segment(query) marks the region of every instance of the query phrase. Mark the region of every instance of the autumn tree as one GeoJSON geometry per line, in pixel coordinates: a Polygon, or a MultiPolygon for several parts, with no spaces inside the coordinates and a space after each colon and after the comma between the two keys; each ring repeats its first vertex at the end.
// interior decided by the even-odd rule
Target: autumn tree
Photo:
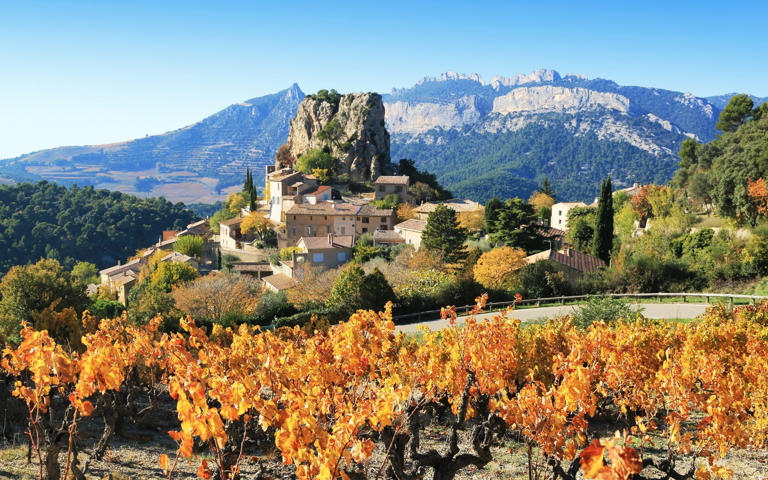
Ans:
{"type": "Polygon", "coordinates": [[[466,230],[460,226],[456,217],[456,212],[442,204],[440,204],[429,214],[425,228],[422,234],[422,240],[421,247],[425,249],[439,254],[444,262],[451,264],[455,264],[461,262],[466,256],[465,242],[467,234],[466,230]]]}
{"type": "Polygon", "coordinates": [[[460,226],[468,232],[473,234],[482,231],[484,227],[484,211],[483,207],[475,210],[457,213],[457,216],[460,226]]]}
{"type": "Polygon", "coordinates": [[[193,280],[199,276],[197,270],[193,267],[185,263],[179,262],[160,262],[150,276],[150,282],[153,287],[165,292],[170,292],[174,287],[193,280]]]}
{"type": "Polygon", "coordinates": [[[339,273],[337,269],[327,269],[314,265],[302,265],[300,276],[293,279],[297,281],[294,287],[286,291],[287,301],[298,306],[303,310],[308,310],[318,305],[322,305],[330,296],[336,278],[339,273]]]}
{"type": "Polygon", "coordinates": [[[508,289],[513,285],[516,272],[527,264],[526,259],[526,253],[522,249],[509,247],[499,247],[482,254],[475,265],[473,271],[475,280],[486,288],[493,289],[508,289]]]}
{"type": "Polygon", "coordinates": [[[213,323],[223,323],[224,317],[237,318],[242,318],[248,315],[252,315],[262,290],[258,282],[245,275],[218,273],[198,278],[188,283],[176,286],[172,291],[172,296],[178,309],[194,318],[209,321],[213,323]]]}
{"type": "Polygon", "coordinates": [[[396,214],[397,220],[401,222],[410,219],[416,218],[416,213],[414,208],[409,203],[403,202],[398,205],[396,210],[396,214]]]}
{"type": "Polygon", "coordinates": [[[241,224],[241,231],[244,233],[252,233],[263,242],[271,233],[273,226],[272,222],[266,218],[260,213],[252,211],[244,218],[241,224]]]}
{"type": "Polygon", "coordinates": [[[748,195],[758,214],[764,216],[768,216],[768,187],[766,186],[766,182],[764,178],[760,178],[757,180],[748,180],[748,195]]]}

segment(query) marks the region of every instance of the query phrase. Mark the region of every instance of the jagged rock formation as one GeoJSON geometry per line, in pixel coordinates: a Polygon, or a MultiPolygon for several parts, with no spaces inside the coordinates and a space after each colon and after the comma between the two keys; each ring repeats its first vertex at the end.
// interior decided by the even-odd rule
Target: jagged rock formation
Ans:
{"type": "Polygon", "coordinates": [[[283,167],[286,159],[297,158],[313,149],[327,150],[339,163],[340,173],[349,173],[355,181],[374,179],[390,169],[390,137],[385,126],[385,113],[381,95],[374,93],[351,93],[340,97],[338,101],[309,95],[302,101],[291,124],[287,142],[276,162],[278,168],[283,167]]]}

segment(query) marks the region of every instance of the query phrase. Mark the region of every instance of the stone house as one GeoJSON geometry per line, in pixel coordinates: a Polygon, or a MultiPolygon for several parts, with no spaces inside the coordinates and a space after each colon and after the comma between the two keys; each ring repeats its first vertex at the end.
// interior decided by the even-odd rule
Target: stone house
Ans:
{"type": "Polygon", "coordinates": [[[568,214],[571,209],[578,207],[586,207],[587,205],[583,202],[559,202],[561,203],[556,203],[552,206],[552,210],[550,224],[551,227],[568,232],[568,214]]]}
{"type": "Polygon", "coordinates": [[[352,259],[354,246],[354,235],[348,235],[338,236],[331,233],[325,236],[309,237],[303,237],[298,241],[297,245],[306,255],[306,263],[315,266],[319,266],[325,268],[335,268],[346,263],[352,259]]]}
{"type": "Polygon", "coordinates": [[[235,250],[242,249],[243,243],[247,243],[250,239],[246,236],[242,234],[240,226],[245,217],[239,216],[234,218],[220,222],[220,232],[219,239],[221,247],[226,249],[235,250]]]}
{"type": "Polygon", "coordinates": [[[410,219],[394,226],[394,231],[401,236],[406,244],[412,245],[416,251],[420,248],[422,234],[427,224],[426,220],[410,219]]]}
{"type": "Polygon", "coordinates": [[[465,199],[452,199],[445,201],[424,202],[413,210],[417,216],[416,218],[420,220],[427,220],[429,213],[433,212],[438,205],[443,205],[454,210],[457,214],[476,211],[481,209],[484,207],[480,203],[465,199]]]}
{"type": "Polygon", "coordinates": [[[320,202],[315,204],[302,204],[294,205],[285,215],[285,232],[278,236],[278,244],[280,248],[296,244],[301,237],[311,237],[332,234],[336,236],[354,235],[358,236],[368,232],[372,233],[378,230],[391,230],[394,222],[394,213],[392,209],[380,209],[372,205],[358,205],[340,202],[320,202]]]}
{"type": "Polygon", "coordinates": [[[375,181],[375,189],[374,200],[382,200],[388,195],[395,194],[399,197],[401,202],[410,202],[410,196],[408,192],[409,188],[409,176],[379,176],[375,181]]]}
{"type": "Polygon", "coordinates": [[[268,187],[269,193],[268,205],[269,209],[269,219],[275,222],[284,222],[284,213],[294,205],[303,203],[302,195],[306,193],[315,192],[318,188],[318,182],[314,176],[295,171],[289,168],[284,168],[276,171],[274,166],[267,166],[266,183],[268,187]]]}

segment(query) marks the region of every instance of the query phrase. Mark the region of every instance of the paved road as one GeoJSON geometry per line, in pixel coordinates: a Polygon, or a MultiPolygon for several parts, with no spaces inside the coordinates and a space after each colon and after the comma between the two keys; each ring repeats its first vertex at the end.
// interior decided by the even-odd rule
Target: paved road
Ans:
{"type": "MultiPolygon", "coordinates": [[[[634,309],[641,307],[643,315],[647,318],[662,319],[692,318],[704,313],[709,304],[674,303],[650,304],[631,304],[630,307],[634,309]]],[[[525,321],[566,315],[572,313],[576,305],[520,309],[513,311],[512,317],[525,321]]],[[[398,326],[397,329],[407,333],[417,332],[419,326],[424,325],[433,330],[445,328],[449,322],[442,320],[431,321],[398,326]]],[[[478,318],[486,318],[497,314],[498,312],[479,315],[478,318]]],[[[462,324],[466,316],[462,316],[457,318],[457,324],[462,324]]]]}

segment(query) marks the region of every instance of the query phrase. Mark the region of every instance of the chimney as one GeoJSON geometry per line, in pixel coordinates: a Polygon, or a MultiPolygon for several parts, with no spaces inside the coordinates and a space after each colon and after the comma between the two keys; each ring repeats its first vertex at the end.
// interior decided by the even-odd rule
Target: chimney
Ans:
{"type": "Polygon", "coordinates": [[[121,261],[122,260],[118,259],[117,264],[119,266],[121,265],[121,261]]]}

